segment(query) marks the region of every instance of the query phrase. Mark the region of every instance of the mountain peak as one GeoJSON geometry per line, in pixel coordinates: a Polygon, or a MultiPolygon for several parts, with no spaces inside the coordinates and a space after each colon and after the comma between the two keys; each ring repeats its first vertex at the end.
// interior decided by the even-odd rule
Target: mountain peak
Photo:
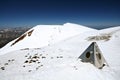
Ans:
{"type": "Polygon", "coordinates": [[[72,23],[67,22],[67,23],[62,24],[64,25],[68,25],[66,26],[71,25],[77,25],[81,26],[78,24],[72,23]]]}
{"type": "Polygon", "coordinates": [[[10,42],[4,47],[0,49],[0,52],[3,52],[1,53],[0,54],[3,54],[11,51],[27,48],[38,48],[50,45],[50,44],[54,44],[61,41],[66,39],[77,35],[84,32],[89,31],[94,31],[94,29],[89,28],[75,24],[71,23],[66,23],[62,25],[38,25],[32,28],[16,39],[10,42]]]}

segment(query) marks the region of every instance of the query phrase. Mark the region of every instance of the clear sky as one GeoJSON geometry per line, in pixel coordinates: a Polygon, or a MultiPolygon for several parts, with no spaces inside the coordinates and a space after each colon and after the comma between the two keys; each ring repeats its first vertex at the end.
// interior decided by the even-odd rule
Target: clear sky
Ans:
{"type": "Polygon", "coordinates": [[[10,27],[29,26],[34,26],[40,24],[63,24],[67,22],[75,23],[83,25],[90,27],[96,28],[100,28],[112,26],[116,26],[120,25],[120,0],[0,0],[0,27],[6,27],[6,26],[10,27]]]}

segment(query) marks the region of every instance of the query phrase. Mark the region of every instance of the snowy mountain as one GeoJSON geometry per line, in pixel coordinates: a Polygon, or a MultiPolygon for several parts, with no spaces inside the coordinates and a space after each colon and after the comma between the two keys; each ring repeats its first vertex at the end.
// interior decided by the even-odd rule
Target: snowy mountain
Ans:
{"type": "Polygon", "coordinates": [[[57,42],[61,41],[74,36],[82,33],[86,31],[93,31],[96,29],[91,29],[87,27],[82,26],[77,24],[70,23],[66,23],[62,25],[38,25],[34,27],[25,33],[15,40],[14,40],[8,44],[0,50],[0,55],[8,52],[21,49],[28,48],[38,48],[53,44],[57,42]]]}
{"type": "Polygon", "coordinates": [[[17,39],[9,43],[4,47],[0,50],[0,65],[1,69],[0,70],[0,79],[3,80],[119,80],[120,76],[120,62],[119,57],[120,59],[120,41],[120,27],[117,27],[100,30],[91,29],[86,27],[75,24],[67,23],[68,24],[60,25],[40,25],[33,28],[22,35],[26,35],[23,39],[19,39],[20,37],[17,39]],[[93,41],[97,42],[98,45],[109,66],[106,66],[101,69],[96,68],[93,64],[81,62],[78,58],[83,52],[93,41]]]}

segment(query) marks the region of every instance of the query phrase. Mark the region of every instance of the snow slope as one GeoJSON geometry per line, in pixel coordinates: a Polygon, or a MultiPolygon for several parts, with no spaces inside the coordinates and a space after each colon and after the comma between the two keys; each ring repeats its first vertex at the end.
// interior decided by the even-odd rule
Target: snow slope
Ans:
{"type": "Polygon", "coordinates": [[[2,69],[0,69],[0,79],[3,80],[119,80],[120,78],[120,48],[120,27],[116,27],[114,28],[110,28],[102,30],[96,31],[98,30],[87,31],[81,33],[65,39],[63,40],[47,46],[36,48],[37,47],[30,49],[21,49],[19,50],[6,53],[7,54],[0,55],[0,67],[2,67],[2,69]],[[90,45],[92,41],[96,41],[104,56],[109,65],[110,66],[106,66],[101,69],[96,68],[95,66],[89,63],[85,63],[81,62],[78,58],[86,48],[90,45]],[[87,39],[92,37],[94,39],[88,40],[90,39],[87,39]],[[106,41],[106,38],[110,38],[108,39],[106,41]]]}
{"type": "Polygon", "coordinates": [[[88,28],[77,24],[70,23],[66,23],[62,25],[39,25],[34,27],[25,33],[15,40],[14,40],[6,45],[6,46],[1,49],[0,50],[0,55],[5,54],[5,53],[10,52],[16,50],[27,48],[38,48],[43,47],[48,45],[53,44],[62,40],[64,40],[71,37],[82,33],[88,31],[95,31],[95,29],[88,28]]]}

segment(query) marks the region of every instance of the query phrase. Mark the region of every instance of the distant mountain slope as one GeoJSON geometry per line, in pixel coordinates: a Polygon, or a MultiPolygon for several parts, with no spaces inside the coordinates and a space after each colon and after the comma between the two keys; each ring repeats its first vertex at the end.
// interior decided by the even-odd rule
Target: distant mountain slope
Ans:
{"type": "Polygon", "coordinates": [[[109,28],[97,31],[96,30],[96,34],[94,31],[93,35],[91,32],[90,34],[92,34],[92,35],[88,35],[90,36],[86,39],[89,41],[107,41],[111,39],[111,38],[118,37],[120,33],[120,26],[117,27],[109,28]]]}
{"type": "MultiPolygon", "coordinates": [[[[0,68],[1,66],[0,73],[0,79],[3,80],[119,80],[120,78],[120,41],[120,27],[115,27],[117,28],[111,28],[98,31],[96,30],[89,31],[89,30],[65,39],[59,42],[57,42],[48,46],[45,46],[41,48],[24,49],[16,50],[18,51],[9,52],[3,55],[0,55],[0,68]],[[95,66],[89,63],[85,63],[81,62],[78,58],[82,53],[89,45],[89,44],[94,41],[96,41],[99,47],[109,66],[106,66],[101,69],[96,68],[95,66]],[[105,34],[110,34],[111,37],[107,40],[102,37],[107,35],[105,34]],[[94,39],[90,40],[87,39],[91,37],[95,37],[94,39]]],[[[29,30],[26,34],[27,34],[27,37],[24,38],[29,38],[28,35],[29,30]]],[[[14,43],[16,41],[13,41],[10,45],[14,43]]],[[[16,43],[13,46],[18,44],[16,43]]],[[[35,34],[31,34],[31,36],[33,35],[35,34]]],[[[30,32],[32,30],[31,28],[30,32]]]]}
{"type": "Polygon", "coordinates": [[[95,31],[97,30],[86,27],[76,24],[70,23],[66,23],[63,25],[39,25],[34,27],[22,35],[18,38],[14,40],[9,43],[4,47],[1,49],[0,50],[0,55],[8,52],[21,49],[28,48],[38,48],[50,45],[50,44],[54,44],[55,43],[66,39],[82,33],[88,31],[95,31]]]}

